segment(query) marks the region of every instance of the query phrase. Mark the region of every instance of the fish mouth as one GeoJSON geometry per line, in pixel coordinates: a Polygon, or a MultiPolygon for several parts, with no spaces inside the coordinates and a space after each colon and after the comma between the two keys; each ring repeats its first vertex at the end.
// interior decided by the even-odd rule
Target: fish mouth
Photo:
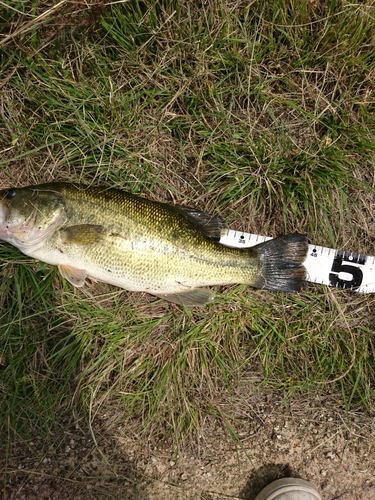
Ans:
{"type": "Polygon", "coordinates": [[[1,202],[0,203],[0,224],[3,224],[6,219],[8,212],[8,210],[5,204],[1,202]]]}
{"type": "Polygon", "coordinates": [[[21,249],[26,248],[40,242],[36,241],[34,237],[30,242],[30,237],[33,233],[33,228],[36,215],[36,210],[33,210],[27,219],[22,223],[15,225],[7,222],[9,210],[5,204],[0,202],[0,239],[9,243],[21,249]]]}
{"type": "Polygon", "coordinates": [[[1,238],[5,237],[8,233],[5,223],[8,213],[8,209],[6,205],[4,203],[0,202],[0,238],[1,238]]]}
{"type": "Polygon", "coordinates": [[[56,219],[47,226],[43,227],[35,223],[37,212],[38,211],[34,209],[24,223],[18,227],[10,228],[5,227],[4,235],[3,237],[0,224],[0,237],[1,238],[15,246],[24,253],[28,254],[38,249],[48,237],[50,237],[53,232],[65,222],[66,218],[64,213],[60,212],[56,219]]]}

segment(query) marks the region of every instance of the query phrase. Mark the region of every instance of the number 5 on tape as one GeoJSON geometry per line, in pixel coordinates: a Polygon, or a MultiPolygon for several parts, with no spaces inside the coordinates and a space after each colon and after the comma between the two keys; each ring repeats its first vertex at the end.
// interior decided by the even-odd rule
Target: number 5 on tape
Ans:
{"type": "MultiPolygon", "coordinates": [[[[304,262],[307,272],[307,281],[326,285],[338,288],[353,290],[362,293],[375,293],[375,257],[313,245],[309,245],[308,255],[304,262]]],[[[272,238],[253,234],[229,230],[221,237],[220,242],[225,245],[235,247],[249,247],[272,238]]]]}

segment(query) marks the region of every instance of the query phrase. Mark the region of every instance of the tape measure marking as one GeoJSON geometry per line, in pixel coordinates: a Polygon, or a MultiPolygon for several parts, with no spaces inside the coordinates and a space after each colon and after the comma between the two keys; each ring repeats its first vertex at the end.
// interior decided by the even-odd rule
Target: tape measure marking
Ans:
{"type": "MultiPolygon", "coordinates": [[[[375,256],[369,256],[310,244],[308,250],[308,254],[304,262],[307,272],[307,281],[338,288],[352,290],[361,293],[375,293],[375,256]]],[[[223,245],[239,248],[247,248],[271,239],[270,237],[232,230],[227,230],[221,237],[220,241],[223,245]]]]}

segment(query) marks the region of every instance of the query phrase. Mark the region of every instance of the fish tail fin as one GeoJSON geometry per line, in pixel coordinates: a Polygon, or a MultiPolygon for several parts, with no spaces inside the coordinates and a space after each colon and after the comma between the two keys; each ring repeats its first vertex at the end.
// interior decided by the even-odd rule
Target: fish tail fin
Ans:
{"type": "Polygon", "coordinates": [[[260,274],[254,285],[257,288],[265,289],[275,291],[297,292],[306,287],[306,268],[302,265],[307,255],[308,247],[307,236],[297,233],[287,234],[254,246],[251,250],[256,251],[258,256],[260,268],[260,274]]]}

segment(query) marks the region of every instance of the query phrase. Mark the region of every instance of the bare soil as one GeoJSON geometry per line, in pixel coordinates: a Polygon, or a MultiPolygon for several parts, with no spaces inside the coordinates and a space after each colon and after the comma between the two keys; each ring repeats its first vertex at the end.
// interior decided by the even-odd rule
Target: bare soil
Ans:
{"type": "Polygon", "coordinates": [[[47,443],[38,438],[28,442],[17,440],[8,448],[7,463],[1,463],[4,473],[4,493],[7,500],[75,499],[184,500],[200,499],[204,500],[235,499],[252,500],[266,484],[280,477],[300,477],[313,483],[321,493],[324,500],[375,500],[375,419],[359,411],[346,412],[331,399],[318,398],[314,401],[293,401],[287,408],[283,399],[276,394],[245,397],[246,384],[239,394],[235,394],[230,404],[236,418],[235,428],[240,441],[235,442],[219,422],[208,421],[196,443],[183,444],[177,452],[169,443],[150,439],[146,442],[132,432],[133,428],[111,423],[111,415],[104,415],[96,421],[91,433],[82,429],[78,420],[62,422],[60,429],[47,443]]]}

